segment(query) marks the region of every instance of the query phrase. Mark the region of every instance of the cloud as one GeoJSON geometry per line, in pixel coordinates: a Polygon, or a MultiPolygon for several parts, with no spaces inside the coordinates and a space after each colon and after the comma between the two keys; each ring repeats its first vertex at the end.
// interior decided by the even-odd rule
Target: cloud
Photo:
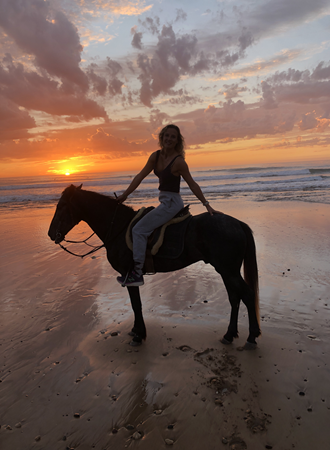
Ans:
{"type": "Polygon", "coordinates": [[[204,98],[197,95],[192,95],[188,93],[185,89],[180,89],[176,91],[170,89],[169,94],[173,96],[172,97],[162,103],[168,103],[174,105],[194,105],[198,103],[204,103],[205,99],[204,98]]]}
{"type": "Polygon", "coordinates": [[[298,123],[299,129],[303,131],[306,130],[315,128],[318,124],[318,122],[313,113],[308,113],[304,115],[303,114],[301,121],[298,123]]]}
{"type": "Polygon", "coordinates": [[[276,136],[293,130],[296,122],[297,115],[294,108],[280,107],[274,110],[266,111],[260,104],[246,105],[241,99],[236,102],[229,100],[220,107],[214,105],[210,105],[205,109],[199,109],[186,113],[177,115],[175,119],[175,123],[181,124],[189,146],[195,146],[218,142],[227,143],[232,141],[267,136],[276,136]]]}
{"type": "Polygon", "coordinates": [[[81,55],[82,48],[77,30],[62,12],[51,9],[50,3],[43,0],[28,0],[23,2],[19,0],[1,0],[2,5],[0,19],[0,25],[4,30],[15,42],[21,50],[35,57],[35,65],[47,71],[50,75],[58,77],[62,80],[77,85],[81,89],[86,92],[88,88],[88,79],[84,72],[80,69],[79,64],[81,60],[81,55]]]}
{"type": "MultiPolygon", "coordinates": [[[[222,69],[230,66],[244,57],[246,49],[253,45],[263,38],[269,38],[278,34],[282,34],[296,26],[300,26],[304,22],[311,21],[328,13],[330,0],[317,0],[313,2],[294,0],[289,1],[285,0],[261,0],[257,2],[245,2],[233,7],[231,11],[222,11],[218,19],[210,21],[209,29],[213,30],[215,25],[223,31],[214,33],[210,32],[199,33],[199,41],[201,49],[210,52],[217,52],[222,61],[222,69]],[[228,29],[225,28],[224,18],[226,18],[226,24],[230,24],[228,29]],[[237,50],[233,50],[236,46],[237,50]]],[[[254,64],[232,72],[230,74],[220,73],[218,78],[233,78],[267,72],[273,67],[295,58],[302,54],[302,50],[286,50],[281,54],[269,60],[263,61],[258,61],[254,64]]]]}
{"type": "Polygon", "coordinates": [[[223,95],[224,95],[226,99],[230,99],[241,96],[240,95],[240,93],[249,91],[247,90],[249,89],[245,86],[239,86],[239,84],[237,83],[229,85],[225,84],[224,85],[223,95]]]}
{"type": "Polygon", "coordinates": [[[324,104],[326,109],[329,107],[330,97],[330,65],[326,65],[322,61],[311,73],[309,70],[299,71],[290,68],[287,71],[277,72],[272,76],[267,78],[263,85],[264,100],[271,104],[270,95],[274,104],[280,102],[289,102],[301,104],[324,104]],[[268,101],[265,97],[265,93],[269,97],[268,101]]]}
{"type": "Polygon", "coordinates": [[[131,43],[133,47],[138,49],[141,50],[142,48],[142,36],[143,36],[142,32],[138,32],[136,26],[135,26],[131,28],[131,33],[133,36],[132,41],[131,43]]]}
{"type": "Polygon", "coordinates": [[[269,109],[273,109],[278,107],[277,103],[275,99],[275,94],[274,90],[271,85],[268,82],[264,81],[261,84],[263,100],[263,104],[264,108],[269,109]]]}
{"type": "Polygon", "coordinates": [[[325,62],[320,62],[316,68],[314,70],[311,76],[311,79],[318,80],[330,79],[330,61],[327,66],[325,66],[325,62]]]}
{"type": "Polygon", "coordinates": [[[92,64],[91,64],[87,70],[87,74],[90,81],[92,85],[93,90],[102,96],[106,93],[108,84],[106,79],[96,74],[94,70],[98,68],[96,64],[94,63],[92,64]]]}
{"type": "Polygon", "coordinates": [[[148,17],[144,20],[139,20],[139,22],[143,27],[154,35],[160,33],[160,21],[159,17],[156,16],[155,18],[149,17],[148,17]]]}
{"type": "Polygon", "coordinates": [[[299,49],[295,49],[291,50],[285,50],[280,53],[273,56],[267,60],[259,60],[256,62],[245,66],[241,68],[227,73],[220,76],[221,79],[234,79],[242,77],[260,75],[266,74],[278,66],[286,64],[292,61],[302,55],[303,51],[299,49]]]}
{"type": "Polygon", "coordinates": [[[118,74],[122,72],[123,70],[122,66],[116,61],[112,60],[111,58],[107,57],[106,69],[110,77],[108,85],[108,89],[111,95],[121,94],[122,92],[122,87],[125,83],[118,78],[118,74]]]}
{"type": "Polygon", "coordinates": [[[108,118],[103,107],[98,105],[94,100],[88,98],[80,89],[69,83],[60,83],[48,77],[46,73],[42,75],[32,71],[26,71],[21,63],[15,64],[12,60],[11,56],[7,54],[4,60],[4,64],[0,64],[0,87],[3,96],[20,107],[30,110],[43,111],[49,114],[58,115],[69,115],[78,116],[86,120],[98,117],[108,118]]]}
{"type": "Polygon", "coordinates": [[[278,71],[273,75],[267,78],[267,81],[273,84],[281,84],[287,82],[292,82],[296,83],[301,81],[308,80],[310,77],[310,72],[311,71],[307,70],[302,71],[290,68],[286,71],[278,72],[278,71]]]}
{"type": "Polygon", "coordinates": [[[171,25],[163,25],[162,29],[158,36],[158,41],[155,47],[148,53],[140,53],[137,58],[137,64],[139,71],[138,79],[141,81],[140,96],[141,102],[148,107],[152,107],[152,100],[161,94],[166,94],[170,93],[172,88],[179,82],[182,76],[190,75],[194,76],[210,69],[219,63],[213,58],[205,55],[203,51],[198,51],[198,42],[196,36],[193,34],[176,35],[171,25]]]}
{"type": "Polygon", "coordinates": [[[56,0],[56,2],[61,4],[67,11],[71,11],[72,15],[79,17],[79,20],[94,20],[100,18],[104,19],[108,21],[112,20],[114,16],[133,16],[140,15],[150,10],[153,6],[152,4],[146,5],[146,0],[56,0]]]}
{"type": "Polygon", "coordinates": [[[181,9],[176,9],[176,17],[174,21],[175,22],[181,21],[185,21],[187,18],[187,14],[184,10],[180,8],[181,9]]]}
{"type": "Polygon", "coordinates": [[[144,5],[147,3],[143,0],[113,0],[109,1],[99,0],[84,0],[84,4],[90,4],[96,7],[99,13],[102,14],[102,11],[110,11],[117,15],[125,15],[129,16],[136,15],[140,15],[145,12],[149,11],[153,5],[144,5]]]}
{"type": "Polygon", "coordinates": [[[329,0],[314,0],[313,2],[297,0],[275,0],[268,0],[260,2],[253,3],[251,7],[247,6],[243,13],[243,22],[251,31],[256,38],[267,35],[268,38],[273,33],[282,33],[293,26],[297,26],[307,20],[311,20],[324,14],[329,10],[329,0]]]}
{"type": "Polygon", "coordinates": [[[115,159],[129,156],[130,157],[145,155],[147,156],[148,152],[155,147],[155,140],[146,134],[146,138],[139,140],[135,138],[133,141],[113,135],[110,128],[100,127],[87,139],[88,141],[85,148],[89,148],[94,154],[96,153],[105,155],[109,159],[115,159]]]}
{"type": "Polygon", "coordinates": [[[158,130],[162,127],[163,127],[164,122],[170,123],[171,121],[169,115],[163,112],[162,112],[158,109],[152,109],[151,112],[150,117],[149,115],[150,126],[149,128],[154,132],[158,130]]]}
{"type": "MultiPolygon", "coordinates": [[[[108,118],[105,109],[94,100],[88,97],[90,88],[99,95],[104,95],[107,87],[107,81],[96,73],[96,65],[91,65],[85,73],[80,67],[82,47],[77,29],[68,19],[64,13],[53,8],[51,2],[40,0],[28,0],[24,2],[17,0],[1,0],[0,26],[13,41],[25,57],[24,64],[15,62],[11,54],[7,53],[0,64],[0,93],[4,100],[6,106],[10,111],[11,122],[7,117],[0,117],[0,128],[10,130],[13,135],[15,125],[17,132],[15,138],[20,138],[27,135],[27,129],[36,126],[35,120],[29,115],[28,111],[39,111],[58,116],[70,116],[65,119],[75,123],[82,120],[88,121],[94,118],[108,118]]],[[[111,90],[116,92],[121,89],[116,86],[111,90]]],[[[8,133],[2,132],[2,138],[7,137],[8,133]]]]}
{"type": "Polygon", "coordinates": [[[23,136],[15,142],[11,141],[0,144],[0,159],[3,161],[13,160],[36,161],[41,160],[56,161],[67,158],[97,156],[108,159],[124,158],[129,157],[137,157],[143,155],[147,156],[150,152],[155,150],[157,145],[155,140],[151,135],[148,129],[148,123],[140,119],[114,122],[109,122],[101,126],[90,125],[77,128],[56,130],[51,133],[45,132],[43,136],[36,138],[25,139],[23,136]]]}
{"type": "MultiPolygon", "coordinates": [[[[121,49],[116,49],[116,57],[94,56],[86,51],[82,62],[81,31],[86,24],[91,25],[90,40],[103,41],[102,26],[108,38],[111,29],[98,19],[103,14],[112,21],[117,17],[118,31],[124,24],[124,19],[118,20],[118,15],[140,15],[151,8],[145,1],[129,0],[1,0],[0,26],[6,38],[6,48],[11,48],[0,64],[0,139],[7,140],[13,138],[22,140],[8,147],[17,157],[26,158],[26,149],[32,158],[47,152],[55,158],[59,148],[62,155],[96,154],[106,158],[143,154],[154,149],[155,143],[149,136],[165,123],[175,121],[181,124],[191,145],[249,139],[258,136],[274,136],[301,129],[305,133],[328,132],[330,112],[330,63],[323,61],[308,70],[299,70],[293,67],[283,71],[272,71],[299,58],[303,68],[302,49],[285,50],[273,56],[233,70],[234,66],[243,62],[249,50],[263,37],[270,37],[325,13],[329,0],[316,0],[312,2],[283,1],[238,2],[229,14],[226,4],[221,4],[222,12],[203,17],[203,29],[185,32],[187,24],[178,31],[179,22],[187,19],[186,11],[174,7],[169,16],[140,17],[137,21],[138,25],[132,27],[132,18],[127,18],[126,36],[120,42],[123,50],[129,40],[134,48],[119,56],[121,49]],[[38,111],[53,115],[56,125],[71,127],[79,123],[79,131],[44,133],[45,139],[31,139],[33,128],[37,128],[39,138],[42,121],[38,122],[38,111]],[[105,118],[105,125],[94,127],[83,126],[82,121],[105,118]],[[112,122],[108,121],[104,105],[109,108],[116,103],[112,122]],[[264,81],[242,79],[242,76],[253,76],[265,74],[264,81]],[[221,84],[213,82],[220,79],[237,78],[234,83],[221,84]],[[247,104],[248,92],[260,97],[252,104],[247,104]],[[132,116],[135,110],[140,116],[130,121],[123,119],[123,114],[132,116]],[[195,110],[184,114],[177,113],[189,110],[188,105],[199,104],[195,110]],[[247,82],[258,83],[256,90],[247,82]],[[217,91],[224,96],[221,103],[217,91]]],[[[113,40],[108,47],[102,46],[102,52],[116,44],[113,40]]]]}
{"type": "Polygon", "coordinates": [[[21,109],[13,102],[8,99],[0,95],[0,140],[19,139],[24,138],[29,136],[28,129],[32,128],[36,126],[35,121],[28,113],[27,111],[21,109]]]}

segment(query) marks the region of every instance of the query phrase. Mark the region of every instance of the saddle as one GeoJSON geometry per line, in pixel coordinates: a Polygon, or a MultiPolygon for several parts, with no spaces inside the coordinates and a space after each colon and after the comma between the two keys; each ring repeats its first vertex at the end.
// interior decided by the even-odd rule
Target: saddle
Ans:
{"type": "MultiPolygon", "coordinates": [[[[153,257],[156,255],[160,258],[176,259],[181,255],[184,245],[184,237],[187,226],[192,216],[189,210],[189,204],[177,213],[175,217],[163,225],[154,230],[148,239],[144,272],[147,273],[155,273],[153,261],[153,257]]],[[[132,229],[142,217],[149,213],[154,207],[143,208],[143,207],[136,214],[129,225],[126,232],[126,243],[129,249],[133,250],[132,235],[132,229]]]]}

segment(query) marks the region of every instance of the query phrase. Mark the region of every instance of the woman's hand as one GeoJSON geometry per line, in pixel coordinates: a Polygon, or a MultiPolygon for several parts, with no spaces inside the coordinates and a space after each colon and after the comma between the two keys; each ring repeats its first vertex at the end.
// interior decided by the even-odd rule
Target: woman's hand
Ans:
{"type": "Polygon", "coordinates": [[[222,212],[215,210],[209,205],[211,204],[209,204],[207,205],[206,206],[207,211],[212,215],[215,214],[223,214],[222,212]]]}
{"type": "Polygon", "coordinates": [[[120,204],[124,202],[127,198],[127,195],[123,194],[122,194],[116,198],[116,201],[120,204]]]}

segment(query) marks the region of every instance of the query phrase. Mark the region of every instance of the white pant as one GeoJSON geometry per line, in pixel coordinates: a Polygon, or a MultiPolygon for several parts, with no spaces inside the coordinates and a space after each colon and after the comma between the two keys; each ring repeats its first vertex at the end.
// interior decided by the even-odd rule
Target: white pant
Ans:
{"type": "Polygon", "coordinates": [[[184,206],[182,199],[179,193],[175,193],[166,191],[160,191],[159,198],[160,204],[154,209],[144,216],[132,229],[133,243],[133,258],[135,266],[135,270],[142,273],[144,263],[146,254],[147,242],[148,238],[155,229],[172,219],[184,206]]]}

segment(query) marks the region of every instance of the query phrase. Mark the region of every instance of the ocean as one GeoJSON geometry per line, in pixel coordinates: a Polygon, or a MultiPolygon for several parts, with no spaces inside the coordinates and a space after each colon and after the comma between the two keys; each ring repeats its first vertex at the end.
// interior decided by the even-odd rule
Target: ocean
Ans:
{"type": "MultiPolygon", "coordinates": [[[[257,202],[274,201],[298,201],[330,204],[330,160],[321,162],[309,162],[287,165],[267,165],[243,166],[220,168],[196,168],[191,171],[193,177],[201,187],[205,196],[209,200],[246,199],[257,202]]],[[[135,172],[124,172],[120,173],[84,173],[68,175],[51,175],[34,177],[4,178],[0,179],[0,208],[21,208],[49,206],[51,204],[56,204],[63,190],[70,184],[78,185],[83,184],[83,188],[108,195],[120,194],[124,191],[134,177],[135,172]]],[[[150,174],[129,198],[129,204],[141,206],[144,202],[151,203],[157,203],[158,189],[158,180],[154,174],[150,174]]],[[[198,201],[191,192],[184,180],[181,185],[181,193],[185,203],[193,203],[198,201]]]]}

